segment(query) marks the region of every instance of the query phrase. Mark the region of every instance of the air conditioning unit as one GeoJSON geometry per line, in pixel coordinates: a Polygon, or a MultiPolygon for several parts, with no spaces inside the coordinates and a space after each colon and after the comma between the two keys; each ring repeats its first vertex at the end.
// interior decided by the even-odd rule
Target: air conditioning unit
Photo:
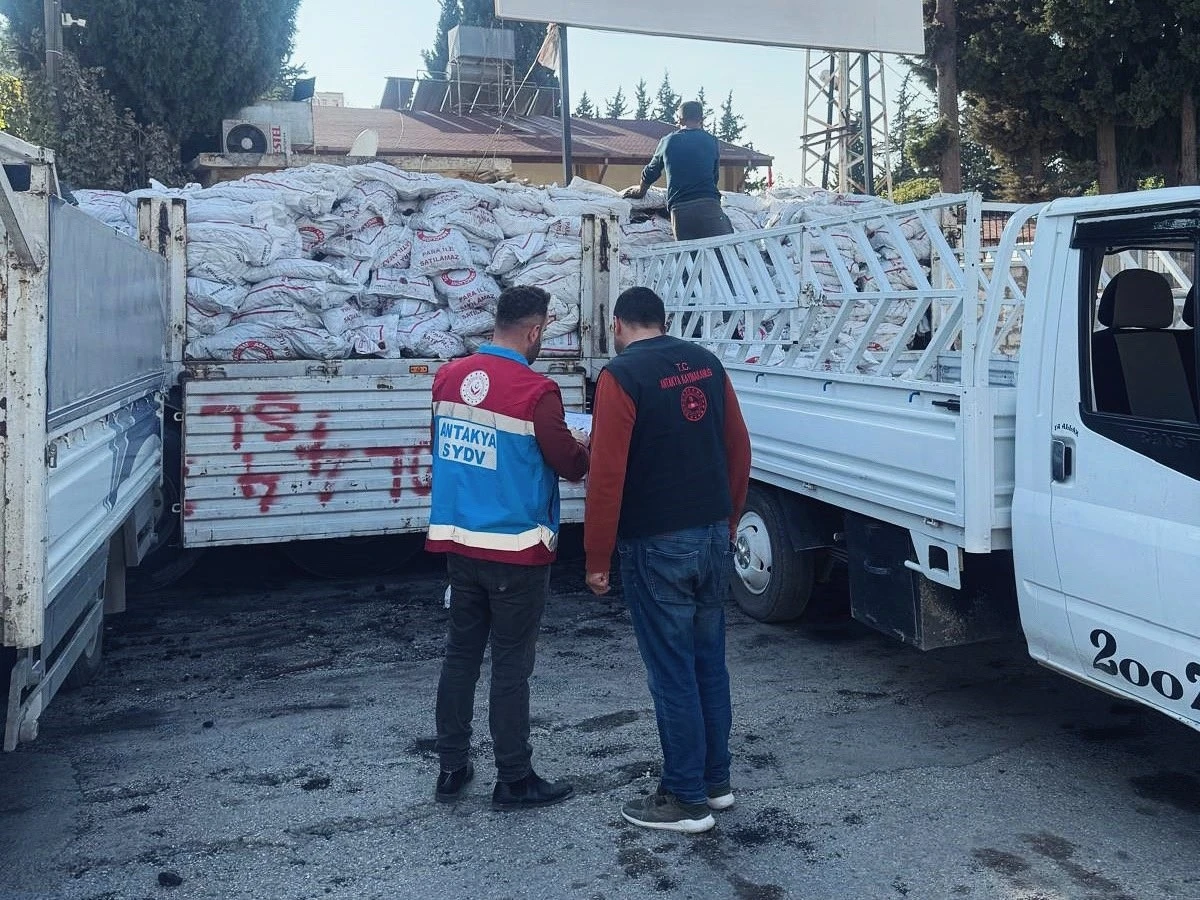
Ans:
{"type": "Polygon", "coordinates": [[[224,120],[222,130],[222,149],[227,153],[278,154],[289,154],[291,150],[290,139],[286,128],[278,124],[268,124],[236,120],[224,120]]]}

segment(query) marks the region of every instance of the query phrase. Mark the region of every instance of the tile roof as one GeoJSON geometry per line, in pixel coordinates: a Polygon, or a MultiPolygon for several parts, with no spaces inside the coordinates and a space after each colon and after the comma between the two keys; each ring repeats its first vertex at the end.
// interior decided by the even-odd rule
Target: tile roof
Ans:
{"type": "MultiPolygon", "coordinates": [[[[557,118],[542,116],[501,118],[497,116],[479,114],[468,116],[444,113],[314,106],[312,111],[315,140],[314,153],[346,153],[357,135],[365,129],[372,129],[379,135],[379,156],[410,155],[499,156],[522,162],[561,161],[561,127],[557,118]]],[[[659,140],[675,128],[665,123],[645,120],[572,119],[573,155],[577,161],[644,164],[652,155],[659,140]]],[[[773,158],[761,152],[721,142],[722,161],[767,166],[773,158]]]]}

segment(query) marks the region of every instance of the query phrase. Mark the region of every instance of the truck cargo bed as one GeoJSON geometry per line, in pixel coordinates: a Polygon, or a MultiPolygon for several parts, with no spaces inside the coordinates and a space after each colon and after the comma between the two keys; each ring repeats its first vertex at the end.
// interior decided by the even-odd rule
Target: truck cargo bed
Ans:
{"type": "MultiPolygon", "coordinates": [[[[377,359],[328,362],[217,363],[191,365],[184,380],[183,539],[186,547],[196,547],[421,532],[428,526],[431,473],[430,444],[431,390],[439,361],[377,359]]],[[[584,410],[584,375],[567,373],[576,363],[540,364],[560,385],[566,410],[584,410]]],[[[583,486],[562,484],[562,515],[565,522],[582,521],[583,486]]]]}

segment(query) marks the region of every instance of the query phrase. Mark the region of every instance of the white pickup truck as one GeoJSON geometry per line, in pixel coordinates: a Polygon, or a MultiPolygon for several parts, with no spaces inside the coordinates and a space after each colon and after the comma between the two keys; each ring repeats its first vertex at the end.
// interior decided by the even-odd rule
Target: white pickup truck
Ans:
{"type": "Polygon", "coordinates": [[[634,281],[659,291],[672,311],[671,333],[701,341],[725,360],[753,438],[753,485],[738,530],[735,595],[748,614],[770,622],[802,614],[824,561],[836,554],[848,559],[853,617],[925,650],[995,637],[1019,624],[1033,658],[1054,669],[1200,728],[1200,416],[1196,387],[1197,339],[1194,292],[1200,225],[1200,191],[1173,189],[1076,199],[998,211],[1008,224],[994,241],[985,227],[997,216],[973,194],[822,219],[767,231],[631,251],[634,281]]]}
{"type": "MultiPolygon", "coordinates": [[[[124,609],[125,567],[137,564],[153,539],[154,507],[161,474],[161,422],[168,267],[162,256],[96,221],[60,199],[53,153],[1,134],[0,247],[5,263],[0,283],[5,309],[0,335],[3,387],[0,402],[0,473],[5,497],[0,516],[0,695],[3,699],[4,750],[36,737],[39,715],[62,685],[87,681],[100,663],[104,614],[124,609]]],[[[140,212],[150,218],[150,204],[140,212]]]]}

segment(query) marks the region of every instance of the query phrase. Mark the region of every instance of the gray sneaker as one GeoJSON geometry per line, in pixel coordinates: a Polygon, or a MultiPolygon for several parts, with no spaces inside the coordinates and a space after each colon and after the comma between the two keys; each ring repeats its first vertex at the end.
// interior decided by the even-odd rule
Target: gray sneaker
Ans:
{"type": "Polygon", "coordinates": [[[728,809],[735,804],[735,798],[729,782],[723,784],[718,786],[710,786],[707,790],[707,804],[710,809],[719,811],[728,809]]]}
{"type": "Polygon", "coordinates": [[[685,804],[669,793],[660,791],[645,797],[625,803],[622,813],[623,818],[632,824],[645,828],[690,833],[701,833],[714,827],[716,822],[705,803],[685,804]]]}

